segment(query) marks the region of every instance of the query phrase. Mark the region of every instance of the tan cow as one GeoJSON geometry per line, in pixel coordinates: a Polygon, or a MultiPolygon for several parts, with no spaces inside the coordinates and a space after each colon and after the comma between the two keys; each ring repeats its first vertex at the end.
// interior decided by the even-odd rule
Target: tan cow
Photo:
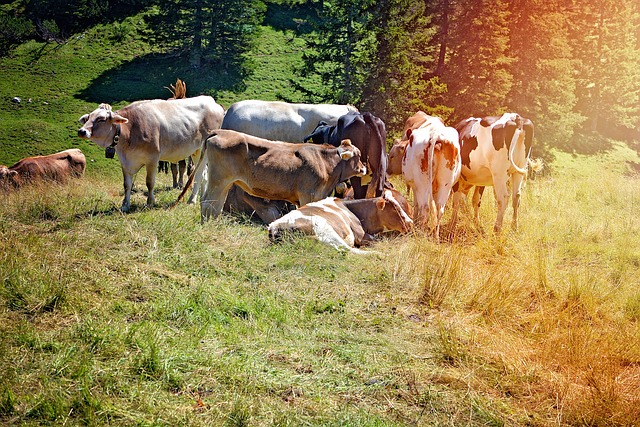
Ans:
{"type": "MultiPolygon", "coordinates": [[[[148,189],[147,206],[153,206],[154,202],[153,190],[158,163],[161,159],[174,163],[193,155],[197,157],[204,141],[210,132],[220,127],[224,114],[224,109],[209,96],[170,100],[148,100],[135,102],[114,112],[109,104],[102,104],[94,111],[81,117],[80,122],[84,125],[78,131],[79,137],[90,140],[107,150],[115,150],[121,163],[124,179],[124,198],[121,209],[124,213],[130,209],[130,197],[134,176],[144,165],[146,169],[146,184],[148,189]]],[[[189,202],[193,202],[198,192],[203,165],[196,172],[196,181],[189,202]]]]}
{"type": "Polygon", "coordinates": [[[373,235],[386,231],[394,231],[407,232],[412,228],[413,222],[392,195],[391,190],[384,190],[381,197],[365,199],[347,200],[329,197],[317,202],[309,203],[289,213],[273,222],[269,226],[269,238],[273,241],[279,241],[284,233],[292,231],[298,231],[315,237],[322,242],[340,250],[345,249],[351,252],[361,254],[371,253],[355,248],[372,241],[373,235]]]}
{"type": "MultiPolygon", "coordinates": [[[[217,217],[222,211],[229,189],[234,184],[253,196],[274,200],[284,200],[300,206],[327,197],[337,183],[356,175],[363,175],[367,172],[360,160],[360,151],[347,140],[338,147],[300,143],[296,144],[269,140],[230,130],[218,130],[208,138],[203,149],[203,155],[209,164],[206,188],[201,199],[201,209],[203,221],[212,216],[217,217]]],[[[192,174],[182,193],[176,203],[180,201],[193,178],[192,174]]]]}
{"type": "Polygon", "coordinates": [[[21,160],[9,167],[0,164],[0,187],[9,190],[37,180],[46,180],[64,183],[71,177],[82,177],[86,167],[86,158],[80,149],[70,149],[50,155],[30,157],[21,160]]]}

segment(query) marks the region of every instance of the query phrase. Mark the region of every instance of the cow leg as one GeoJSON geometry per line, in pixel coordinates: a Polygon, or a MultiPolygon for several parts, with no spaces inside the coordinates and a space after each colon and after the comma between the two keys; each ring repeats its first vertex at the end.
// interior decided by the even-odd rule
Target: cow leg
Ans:
{"type": "Polygon", "coordinates": [[[497,216],[496,221],[494,227],[494,232],[498,233],[501,230],[505,213],[508,206],[509,197],[509,193],[507,185],[507,177],[506,175],[502,177],[493,176],[494,186],[494,193],[497,205],[497,216]]]}
{"type": "Polygon", "coordinates": [[[154,194],[153,193],[155,180],[156,176],[157,166],[157,162],[152,162],[146,165],[146,173],[147,171],[146,180],[146,185],[148,190],[147,203],[147,207],[153,207],[155,202],[154,194]]]}
{"type": "Polygon", "coordinates": [[[471,186],[465,184],[460,181],[454,185],[453,190],[453,202],[452,213],[451,226],[453,230],[457,222],[459,210],[461,203],[466,212],[468,212],[467,197],[471,186]]]}
{"type": "Polygon", "coordinates": [[[172,177],[173,183],[172,187],[175,189],[176,188],[178,188],[178,165],[174,163],[171,163],[170,168],[171,166],[172,177]]]}
{"type": "MultiPolygon", "coordinates": [[[[181,160],[178,164],[179,171],[178,172],[177,188],[182,189],[184,185],[184,177],[187,169],[187,165],[186,160],[181,160]]],[[[175,183],[174,186],[175,188],[175,183]]]]}
{"type": "Polygon", "coordinates": [[[413,192],[414,196],[414,224],[420,228],[424,228],[428,226],[431,209],[429,202],[424,194],[425,192],[418,191],[412,187],[413,192]]]}
{"type": "Polygon", "coordinates": [[[440,242],[440,227],[445,208],[450,195],[450,188],[440,188],[435,195],[435,202],[433,207],[435,212],[434,222],[435,226],[434,235],[436,242],[440,242]]]}
{"type": "Polygon", "coordinates": [[[474,188],[474,192],[472,198],[472,202],[474,210],[474,219],[478,225],[480,222],[479,213],[481,202],[482,195],[485,187],[481,186],[477,186],[474,188]]]}
{"type": "Polygon", "coordinates": [[[219,216],[222,211],[229,191],[233,184],[233,181],[224,187],[220,187],[219,183],[215,182],[209,176],[208,184],[201,199],[201,211],[202,223],[211,217],[215,218],[219,216]],[[214,186],[215,184],[215,188],[211,188],[214,186]]]}
{"type": "Polygon", "coordinates": [[[366,195],[368,186],[363,186],[362,183],[362,178],[360,177],[354,177],[350,178],[350,183],[351,183],[354,195],[354,199],[362,199],[366,198],[366,195]]]}
{"type": "Polygon", "coordinates": [[[132,189],[133,181],[134,174],[127,172],[123,167],[124,187],[124,197],[121,208],[121,212],[129,212],[130,208],[130,198],[132,189]]]}
{"type": "MultiPolygon", "coordinates": [[[[192,192],[186,204],[194,204],[198,196],[207,166],[208,161],[206,157],[205,157],[199,167],[192,173],[195,173],[192,192]]],[[[191,157],[194,163],[197,165],[201,154],[201,150],[197,150],[191,157]]]]}
{"type": "Polygon", "coordinates": [[[514,173],[511,178],[512,180],[512,189],[513,193],[512,196],[513,214],[513,218],[512,227],[515,231],[517,228],[518,216],[519,204],[520,206],[521,192],[522,184],[524,180],[524,176],[518,173],[514,173]]]}

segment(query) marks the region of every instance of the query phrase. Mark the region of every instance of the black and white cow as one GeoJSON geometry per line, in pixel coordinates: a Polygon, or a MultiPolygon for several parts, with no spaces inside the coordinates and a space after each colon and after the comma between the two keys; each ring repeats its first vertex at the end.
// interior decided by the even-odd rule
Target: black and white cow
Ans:
{"type": "Polygon", "coordinates": [[[462,168],[460,179],[454,187],[453,223],[455,223],[460,202],[465,198],[472,187],[477,186],[473,196],[474,218],[479,222],[479,209],[483,186],[493,186],[498,211],[494,229],[497,232],[501,230],[504,216],[509,200],[508,182],[511,181],[513,212],[513,229],[517,228],[517,221],[522,185],[528,171],[529,157],[534,135],[534,127],[532,122],[516,113],[506,113],[501,116],[489,116],[481,119],[473,117],[461,121],[456,127],[460,137],[462,168]]]}
{"type": "Polygon", "coordinates": [[[353,145],[359,148],[362,161],[372,173],[371,182],[367,185],[363,184],[362,177],[353,177],[350,181],[354,191],[354,198],[359,199],[380,196],[385,188],[387,163],[386,142],[386,128],[383,121],[370,113],[350,112],[340,117],[336,125],[329,125],[321,121],[314,131],[303,140],[307,142],[312,142],[318,144],[328,144],[338,147],[343,139],[350,139],[353,145]]]}

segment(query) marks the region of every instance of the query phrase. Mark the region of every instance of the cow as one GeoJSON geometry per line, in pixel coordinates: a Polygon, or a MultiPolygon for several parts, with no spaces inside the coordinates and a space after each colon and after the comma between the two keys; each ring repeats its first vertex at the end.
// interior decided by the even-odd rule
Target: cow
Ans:
{"type": "Polygon", "coordinates": [[[273,200],[252,196],[234,184],[228,192],[223,209],[227,212],[237,213],[246,215],[265,224],[269,224],[295,208],[291,203],[281,200],[273,200]]]}
{"type": "MultiPolygon", "coordinates": [[[[529,156],[533,141],[534,127],[532,122],[516,113],[505,113],[501,116],[490,116],[482,118],[471,117],[461,121],[456,127],[460,135],[462,168],[460,180],[454,188],[452,224],[455,224],[460,203],[467,195],[471,186],[493,186],[497,207],[497,215],[493,232],[501,231],[504,216],[509,200],[508,182],[511,182],[513,210],[512,228],[516,229],[520,202],[522,184],[528,173],[529,156]]],[[[473,197],[474,219],[479,222],[480,193],[476,192],[473,197]]]]}
{"type": "Polygon", "coordinates": [[[422,111],[418,111],[406,120],[403,133],[401,139],[395,139],[393,144],[388,153],[387,174],[391,176],[396,175],[402,175],[402,160],[404,156],[404,152],[409,141],[407,133],[410,130],[414,130],[424,125],[431,116],[422,111]]]}
{"type": "Polygon", "coordinates": [[[66,150],[53,154],[42,156],[27,157],[8,167],[0,164],[0,188],[7,190],[16,189],[24,185],[38,180],[64,183],[70,178],[78,178],[83,176],[86,168],[86,160],[85,156],[80,149],[75,148],[66,150]]]}
{"type": "MultiPolygon", "coordinates": [[[[390,191],[394,199],[399,203],[402,208],[409,216],[413,216],[413,211],[410,205],[402,193],[395,189],[389,181],[385,186],[385,191],[390,191]]],[[[355,200],[354,194],[352,188],[348,188],[341,196],[336,196],[346,200],[355,200]]],[[[357,200],[362,200],[361,198],[357,200]]]]}
{"type": "MultiPolygon", "coordinates": [[[[184,177],[185,173],[190,174],[190,171],[187,166],[187,159],[182,159],[177,164],[165,161],[160,161],[158,167],[158,172],[168,173],[169,169],[171,170],[173,183],[172,185],[174,189],[182,189],[184,181],[184,177]]],[[[171,92],[172,97],[168,98],[169,100],[186,98],[186,85],[182,80],[178,78],[175,85],[170,84],[170,87],[164,87],[171,92]]],[[[191,160],[190,156],[188,159],[191,160]]],[[[189,166],[191,166],[190,162],[189,166]]]]}
{"type": "Polygon", "coordinates": [[[368,185],[363,185],[362,177],[351,177],[351,184],[356,199],[381,195],[387,181],[386,175],[387,165],[386,140],[386,130],[384,122],[370,113],[350,112],[340,117],[336,125],[328,125],[323,122],[319,123],[312,133],[306,137],[304,141],[320,144],[329,144],[338,146],[343,139],[350,139],[354,145],[360,149],[363,162],[372,174],[371,181],[368,185]]]}
{"type": "MultiPolygon", "coordinates": [[[[339,117],[351,111],[358,111],[355,107],[350,105],[328,104],[313,104],[287,103],[278,101],[244,100],[232,104],[226,112],[222,125],[222,129],[229,129],[270,140],[294,143],[301,143],[308,134],[312,132],[317,123],[321,121],[328,124],[336,124],[339,117]]],[[[273,200],[260,202],[235,191],[231,193],[238,195],[236,201],[240,210],[248,211],[255,205],[273,212],[280,208],[279,202],[273,200]],[[249,201],[253,203],[244,203],[249,201]]]]}
{"type": "Polygon", "coordinates": [[[414,195],[414,222],[419,226],[430,226],[436,241],[439,241],[440,223],[449,196],[454,185],[460,177],[461,167],[460,147],[458,133],[454,128],[446,126],[440,118],[430,116],[422,126],[414,130],[409,129],[407,133],[409,141],[406,147],[402,163],[402,170],[404,178],[414,195]]]}
{"type": "Polygon", "coordinates": [[[329,124],[336,124],[339,118],[343,115],[357,110],[354,106],[333,104],[308,104],[288,103],[277,101],[245,100],[231,104],[225,115],[222,125],[222,129],[229,129],[270,140],[297,143],[303,142],[305,137],[311,133],[319,122],[323,121],[329,124]]]}
{"type": "MultiPolygon", "coordinates": [[[[223,108],[210,96],[170,100],[147,100],[134,102],[114,112],[109,104],[102,104],[94,111],[81,117],[80,121],[83,125],[78,131],[78,137],[92,141],[106,149],[107,155],[109,149],[118,154],[124,177],[124,198],[121,209],[124,213],[130,210],[130,197],[134,176],[142,167],[146,166],[146,184],[148,189],[147,206],[151,207],[154,203],[153,190],[158,162],[163,160],[175,163],[192,155],[197,157],[204,141],[210,132],[220,127],[224,114],[223,108]]],[[[202,168],[195,173],[197,177],[189,202],[193,202],[198,192],[202,168]]]]}
{"type": "MultiPolygon", "coordinates": [[[[221,214],[229,189],[234,184],[253,196],[274,200],[284,200],[299,206],[326,198],[337,183],[356,175],[366,175],[366,168],[361,163],[359,150],[346,140],[338,147],[276,141],[268,140],[239,132],[221,129],[213,133],[205,142],[200,162],[205,156],[209,165],[216,165],[208,167],[206,188],[201,199],[201,211],[203,221],[221,214]]],[[[193,178],[193,173],[176,203],[180,201],[193,178]]]]}
{"type": "MultiPolygon", "coordinates": [[[[387,173],[389,176],[398,175],[402,175],[402,163],[406,147],[409,141],[407,134],[411,130],[419,128],[425,124],[431,116],[422,111],[418,111],[405,121],[404,131],[401,138],[395,139],[393,144],[388,153],[388,162],[387,173]]],[[[478,206],[485,187],[480,186],[476,186],[474,190],[473,200],[477,202],[478,206]]],[[[461,146],[461,151],[463,148],[463,141],[459,141],[461,146]]],[[[411,189],[407,188],[409,194],[411,189]]]]}
{"type": "Polygon", "coordinates": [[[394,198],[390,190],[385,190],[381,197],[364,199],[347,200],[331,197],[304,205],[298,209],[290,212],[269,225],[269,237],[271,241],[279,241],[284,233],[292,231],[299,231],[305,234],[315,236],[318,240],[339,250],[347,250],[353,253],[362,254],[372,253],[356,248],[372,241],[373,235],[386,231],[394,230],[405,233],[411,229],[413,224],[411,219],[394,198]]]}

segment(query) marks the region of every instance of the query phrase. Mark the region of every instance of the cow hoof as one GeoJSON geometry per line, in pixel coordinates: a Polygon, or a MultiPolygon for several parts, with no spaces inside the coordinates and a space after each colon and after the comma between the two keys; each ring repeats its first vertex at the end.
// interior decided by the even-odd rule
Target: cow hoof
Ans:
{"type": "Polygon", "coordinates": [[[128,213],[130,210],[130,206],[128,205],[122,205],[120,209],[120,211],[124,213],[128,213]]]}

